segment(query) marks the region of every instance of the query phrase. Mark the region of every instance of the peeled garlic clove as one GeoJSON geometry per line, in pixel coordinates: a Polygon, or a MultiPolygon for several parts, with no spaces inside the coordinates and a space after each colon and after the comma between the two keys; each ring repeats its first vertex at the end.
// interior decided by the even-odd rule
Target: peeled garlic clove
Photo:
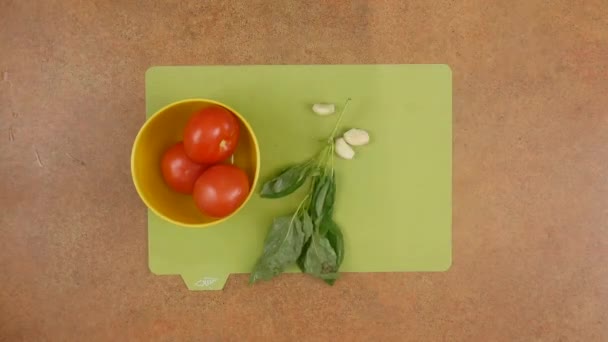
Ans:
{"type": "Polygon", "coordinates": [[[318,103],[313,105],[312,110],[317,114],[323,116],[333,114],[335,111],[335,104],[322,103],[318,103]]]}
{"type": "Polygon", "coordinates": [[[343,136],[344,139],[349,145],[354,146],[360,146],[365,145],[369,143],[370,139],[369,135],[367,131],[361,129],[353,128],[346,132],[343,136]]]}
{"type": "Polygon", "coordinates": [[[346,142],[344,138],[339,138],[335,140],[335,151],[337,155],[344,159],[349,159],[349,160],[354,158],[355,152],[351,146],[346,142]]]}

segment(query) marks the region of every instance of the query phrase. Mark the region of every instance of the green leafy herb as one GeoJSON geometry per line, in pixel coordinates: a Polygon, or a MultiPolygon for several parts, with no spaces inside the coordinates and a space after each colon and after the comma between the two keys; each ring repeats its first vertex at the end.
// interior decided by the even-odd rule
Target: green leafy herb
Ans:
{"type": "MultiPolygon", "coordinates": [[[[320,232],[322,235],[325,230],[325,236],[329,242],[336,254],[336,269],[339,269],[342,263],[344,256],[344,244],[343,237],[342,233],[336,223],[330,218],[325,218],[322,222],[320,228],[320,232]]],[[[336,279],[325,279],[324,277],[324,281],[330,285],[333,285],[336,279]]]]}
{"type": "Polygon", "coordinates": [[[263,252],[261,257],[258,261],[250,278],[250,282],[253,283],[259,280],[269,280],[273,277],[283,272],[286,267],[296,262],[302,251],[302,247],[312,232],[311,233],[310,221],[305,212],[301,214],[301,205],[292,216],[283,216],[274,219],[272,226],[265,240],[263,252]]]}
{"type": "Polygon", "coordinates": [[[304,242],[308,241],[314,230],[314,226],[311,218],[308,212],[304,211],[302,215],[302,219],[301,219],[303,227],[304,237],[305,235],[304,242]]]}
{"type": "Polygon", "coordinates": [[[342,263],[344,256],[344,245],[343,236],[341,231],[337,224],[330,218],[326,218],[322,224],[322,228],[325,227],[326,233],[325,235],[336,253],[337,257],[337,266],[339,267],[342,263]]]}
{"type": "Polygon", "coordinates": [[[304,272],[325,280],[330,280],[337,279],[337,269],[338,271],[336,253],[327,238],[324,237],[317,233],[313,233],[310,241],[307,245],[307,248],[303,251],[300,262],[300,266],[304,272]]]}
{"type": "Polygon", "coordinates": [[[344,244],[342,232],[333,219],[336,186],[334,166],[334,154],[335,150],[334,139],[346,108],[350,101],[350,97],[345,104],[335,126],[324,147],[312,158],[304,162],[290,167],[282,171],[263,185],[260,195],[266,198],[277,198],[287,196],[302,186],[308,178],[312,178],[309,192],[301,202],[293,215],[276,218],[266,238],[263,252],[255,267],[250,279],[251,284],[261,280],[268,280],[283,272],[285,268],[295,262],[303,272],[324,280],[328,284],[332,285],[338,277],[338,271],[344,257],[344,244]]]}
{"type": "Polygon", "coordinates": [[[313,182],[312,200],[313,206],[310,211],[315,225],[319,226],[321,223],[324,217],[331,217],[333,214],[333,210],[336,186],[335,183],[335,176],[333,175],[321,175],[315,178],[313,182]]]}
{"type": "Polygon", "coordinates": [[[265,183],[262,187],[261,196],[267,198],[278,198],[286,196],[292,193],[302,186],[313,169],[313,165],[309,162],[304,162],[306,163],[299,164],[289,167],[276,176],[265,183]]]}

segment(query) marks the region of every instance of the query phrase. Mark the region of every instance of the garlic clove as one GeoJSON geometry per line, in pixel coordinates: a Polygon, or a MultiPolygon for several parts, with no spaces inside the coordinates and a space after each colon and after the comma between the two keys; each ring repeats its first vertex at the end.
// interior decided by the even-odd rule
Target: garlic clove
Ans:
{"type": "Polygon", "coordinates": [[[353,128],[346,132],[343,136],[344,139],[349,145],[354,146],[360,146],[368,144],[370,140],[369,133],[366,131],[361,129],[353,128]]]}
{"type": "Polygon", "coordinates": [[[349,160],[354,158],[355,152],[351,146],[346,142],[344,138],[339,138],[335,140],[335,151],[338,156],[344,159],[348,159],[349,160]]]}
{"type": "Polygon", "coordinates": [[[313,112],[321,116],[332,115],[335,111],[335,104],[323,103],[316,103],[318,104],[314,104],[312,108],[313,112]]]}

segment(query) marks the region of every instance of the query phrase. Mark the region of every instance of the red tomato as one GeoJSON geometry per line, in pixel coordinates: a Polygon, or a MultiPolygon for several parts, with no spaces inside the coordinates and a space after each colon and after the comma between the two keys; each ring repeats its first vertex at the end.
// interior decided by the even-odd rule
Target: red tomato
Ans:
{"type": "Polygon", "coordinates": [[[227,216],[235,211],[245,200],[249,193],[249,182],[247,174],[238,167],[231,165],[219,164],[211,167],[204,172],[195,183],[193,195],[196,206],[206,215],[219,218],[227,216]]]}
{"type": "Polygon", "coordinates": [[[193,192],[195,182],[207,167],[206,165],[200,164],[193,161],[186,154],[183,143],[179,142],[165,151],[161,161],[161,169],[163,177],[166,183],[174,190],[181,193],[190,194],[193,192]]]}
{"type": "Polygon", "coordinates": [[[240,131],[239,122],[236,116],[225,108],[218,106],[212,106],[203,109],[193,115],[189,120],[186,125],[184,133],[184,144],[186,152],[191,159],[200,163],[214,164],[226,159],[233,153],[237,146],[240,131]]]}

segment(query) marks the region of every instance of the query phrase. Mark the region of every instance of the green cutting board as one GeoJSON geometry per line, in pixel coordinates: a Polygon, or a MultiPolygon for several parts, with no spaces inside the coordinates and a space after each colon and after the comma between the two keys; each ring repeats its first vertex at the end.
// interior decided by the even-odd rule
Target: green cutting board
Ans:
{"type": "MultiPolygon", "coordinates": [[[[312,104],[321,102],[336,103],[340,109],[347,98],[353,98],[343,120],[343,126],[363,128],[370,132],[371,144],[356,148],[357,154],[354,160],[336,159],[337,185],[335,220],[342,228],[345,241],[345,256],[341,272],[377,272],[444,271],[451,266],[452,103],[451,69],[445,65],[278,65],[274,66],[229,66],[153,67],[146,72],[146,107],[148,117],[165,105],[185,98],[205,98],[217,100],[234,108],[249,121],[258,138],[261,152],[261,183],[282,166],[308,158],[318,150],[320,141],[330,133],[338,115],[319,117],[311,111],[312,104]]],[[[303,195],[301,191],[282,199],[271,200],[253,196],[244,209],[225,223],[205,229],[182,228],[165,221],[148,210],[149,268],[156,275],[181,275],[190,290],[221,290],[231,273],[249,273],[261,253],[264,239],[274,217],[293,212],[303,195]]]]}

